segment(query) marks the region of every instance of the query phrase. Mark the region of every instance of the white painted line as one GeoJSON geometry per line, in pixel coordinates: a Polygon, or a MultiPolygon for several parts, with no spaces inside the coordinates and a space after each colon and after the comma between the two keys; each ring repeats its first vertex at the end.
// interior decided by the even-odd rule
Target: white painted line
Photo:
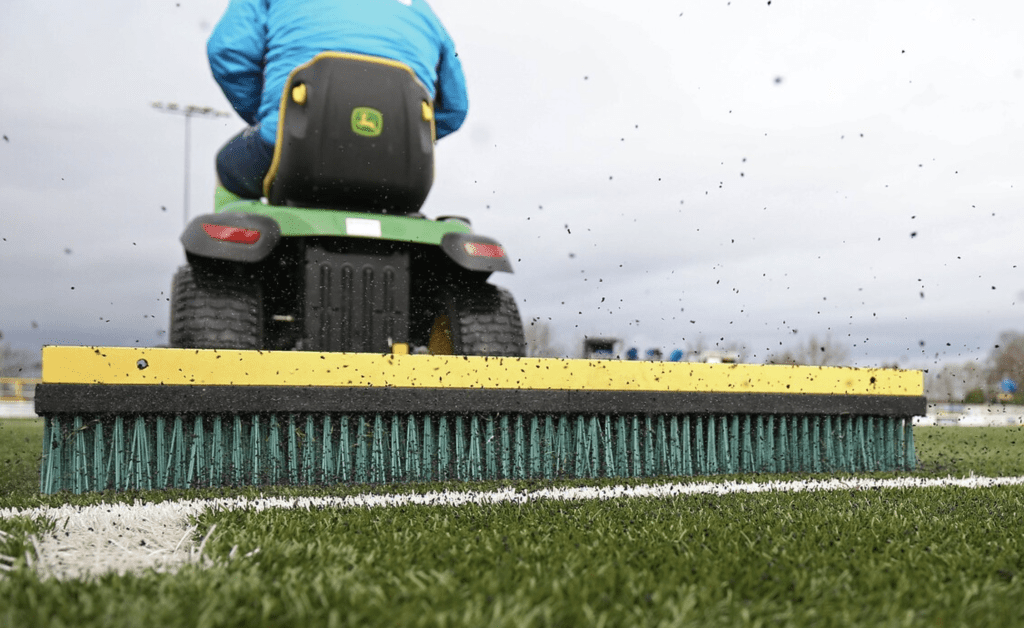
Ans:
{"type": "Polygon", "coordinates": [[[210,509],[248,509],[259,511],[275,508],[369,508],[411,505],[433,505],[454,506],[470,504],[525,503],[542,500],[603,500],[636,497],[668,497],[676,495],[893,489],[922,488],[953,486],[973,488],[1024,484],[1024,477],[972,477],[965,478],[896,478],[892,479],[846,478],[757,483],[751,482],[707,482],[628,486],[560,488],[526,492],[509,489],[485,492],[453,491],[390,495],[360,495],[344,497],[258,498],[230,498],[125,504],[102,504],[90,506],[64,506],[49,508],[0,509],[0,518],[19,516],[47,518],[56,524],[54,533],[32,540],[36,548],[35,566],[41,577],[72,578],[95,576],[107,573],[137,573],[150,569],[160,572],[174,571],[184,564],[210,564],[210,559],[201,555],[206,538],[199,545],[192,539],[195,530],[187,520],[210,509]]]}

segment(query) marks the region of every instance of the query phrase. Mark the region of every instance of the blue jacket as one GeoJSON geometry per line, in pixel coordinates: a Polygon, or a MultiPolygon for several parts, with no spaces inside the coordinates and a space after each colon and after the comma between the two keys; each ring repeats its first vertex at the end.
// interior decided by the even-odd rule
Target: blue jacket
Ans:
{"type": "Polygon", "coordinates": [[[275,143],[281,94],[291,70],[324,51],[350,52],[384,57],[402,62],[410,67],[434,98],[437,137],[441,138],[459,128],[466,116],[468,105],[464,75],[451,38],[425,0],[232,0],[208,41],[208,54],[213,75],[236,111],[250,125],[259,124],[261,136],[271,143],[275,143]]]}

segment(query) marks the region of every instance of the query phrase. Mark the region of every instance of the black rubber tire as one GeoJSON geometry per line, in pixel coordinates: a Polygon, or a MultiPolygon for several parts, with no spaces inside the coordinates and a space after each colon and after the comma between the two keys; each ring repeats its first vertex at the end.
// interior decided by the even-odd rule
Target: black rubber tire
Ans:
{"type": "Polygon", "coordinates": [[[172,282],[170,324],[170,346],[181,348],[226,349],[247,349],[258,350],[263,348],[263,318],[262,295],[259,284],[225,272],[203,271],[186,264],[178,269],[172,282]]]}
{"type": "Polygon", "coordinates": [[[507,290],[490,284],[482,283],[470,289],[451,294],[447,299],[447,313],[451,334],[451,347],[454,355],[522,357],[526,355],[526,344],[522,322],[514,298],[507,290]]]}

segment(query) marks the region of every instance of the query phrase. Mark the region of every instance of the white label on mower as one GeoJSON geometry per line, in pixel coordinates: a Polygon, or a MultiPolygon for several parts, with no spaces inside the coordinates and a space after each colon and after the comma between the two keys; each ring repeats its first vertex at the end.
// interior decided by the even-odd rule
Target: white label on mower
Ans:
{"type": "Polygon", "coordinates": [[[374,237],[378,238],[382,237],[381,224],[380,220],[357,218],[346,218],[345,223],[346,233],[351,236],[374,237]]]}

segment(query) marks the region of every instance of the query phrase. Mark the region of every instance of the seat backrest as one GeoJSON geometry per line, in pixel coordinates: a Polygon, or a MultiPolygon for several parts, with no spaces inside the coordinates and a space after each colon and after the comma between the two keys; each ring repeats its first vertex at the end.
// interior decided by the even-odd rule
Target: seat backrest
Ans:
{"type": "Polygon", "coordinates": [[[271,204],[386,213],[413,213],[419,210],[432,185],[434,171],[433,150],[435,135],[432,101],[428,92],[408,66],[389,59],[345,53],[325,52],[292,71],[282,95],[278,133],[272,165],[264,182],[264,192],[271,204]]]}

